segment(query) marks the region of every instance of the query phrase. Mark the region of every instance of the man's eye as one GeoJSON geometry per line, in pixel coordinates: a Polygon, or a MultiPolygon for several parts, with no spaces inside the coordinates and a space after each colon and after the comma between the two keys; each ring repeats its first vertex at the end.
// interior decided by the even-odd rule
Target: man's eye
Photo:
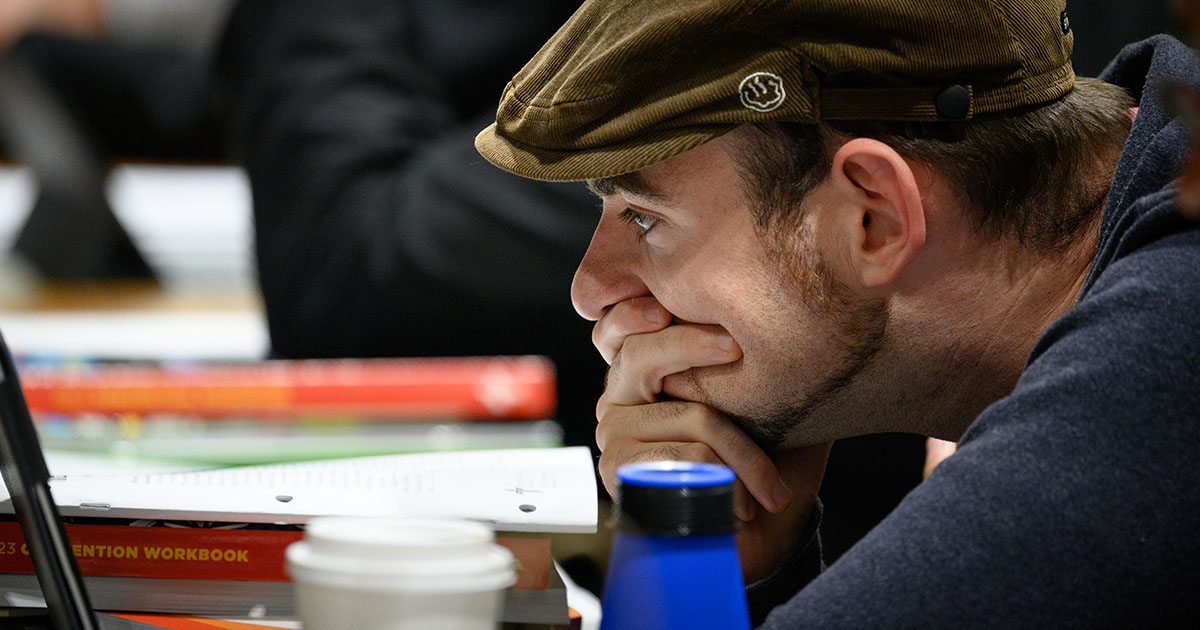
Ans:
{"type": "Polygon", "coordinates": [[[634,225],[641,229],[643,233],[648,232],[655,224],[659,220],[656,216],[634,210],[631,208],[627,208],[620,213],[620,218],[629,224],[634,225]]]}

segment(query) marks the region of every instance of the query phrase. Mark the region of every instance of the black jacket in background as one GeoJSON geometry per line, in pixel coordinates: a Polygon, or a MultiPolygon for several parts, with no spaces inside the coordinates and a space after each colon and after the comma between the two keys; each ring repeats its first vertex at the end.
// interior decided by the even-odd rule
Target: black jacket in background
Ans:
{"type": "Polygon", "coordinates": [[[551,357],[559,369],[562,414],[572,443],[591,443],[604,365],[590,344],[590,325],[574,313],[569,296],[570,281],[596,222],[598,201],[579,184],[544,184],[503,173],[480,158],[473,148],[473,135],[492,119],[503,86],[574,9],[560,0],[271,1],[247,0],[237,7],[220,52],[219,66],[234,106],[235,134],[253,191],[257,261],[273,349],[281,357],[411,356],[540,353],[551,357]]]}

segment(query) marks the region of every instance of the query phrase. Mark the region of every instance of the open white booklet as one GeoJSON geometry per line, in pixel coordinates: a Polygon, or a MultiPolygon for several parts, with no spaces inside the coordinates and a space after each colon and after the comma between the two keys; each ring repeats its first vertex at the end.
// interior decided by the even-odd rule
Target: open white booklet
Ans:
{"type": "MultiPolygon", "coordinates": [[[[320,515],[458,517],[490,522],[498,531],[588,533],[597,531],[597,488],[590,450],[585,447],[562,448],[465,451],[410,454],[191,471],[124,474],[70,475],[51,478],[51,490],[62,515],[131,519],[281,523],[298,523],[320,515]]],[[[11,502],[3,502],[0,510],[12,512],[11,502]]]]}

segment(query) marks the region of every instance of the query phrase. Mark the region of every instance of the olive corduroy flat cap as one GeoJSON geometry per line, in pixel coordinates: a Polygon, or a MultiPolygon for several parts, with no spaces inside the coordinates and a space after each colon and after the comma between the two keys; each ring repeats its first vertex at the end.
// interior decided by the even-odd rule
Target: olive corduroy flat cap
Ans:
{"type": "Polygon", "coordinates": [[[587,0],[505,88],[494,123],[477,135],[476,147],[484,157],[504,170],[539,180],[582,180],[632,172],[702,144],[744,123],[772,121],[864,120],[949,121],[1050,102],[1069,92],[1075,79],[1069,60],[1073,42],[1064,0],[702,0],[587,0]]]}

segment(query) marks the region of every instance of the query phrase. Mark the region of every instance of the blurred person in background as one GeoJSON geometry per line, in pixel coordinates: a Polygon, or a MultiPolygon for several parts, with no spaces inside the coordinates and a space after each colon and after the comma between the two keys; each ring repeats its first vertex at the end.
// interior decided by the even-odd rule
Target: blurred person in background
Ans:
{"type": "Polygon", "coordinates": [[[16,253],[45,279],[148,278],[152,273],[112,213],[104,194],[109,163],[116,159],[200,162],[224,161],[228,155],[221,140],[216,103],[208,81],[209,56],[234,2],[227,0],[0,0],[0,148],[12,159],[31,165],[38,182],[38,199],[15,244],[16,253]]]}
{"type": "MultiPolygon", "coordinates": [[[[579,186],[524,181],[499,171],[475,155],[470,139],[476,124],[494,114],[493,96],[511,72],[574,8],[556,0],[487,2],[347,0],[247,0],[238,4],[219,51],[220,90],[229,98],[234,146],[251,182],[258,272],[274,353],[287,358],[361,357],[539,353],[550,356],[558,367],[563,415],[588,420],[593,394],[598,391],[603,365],[586,352],[589,328],[564,316],[572,310],[563,293],[589,237],[594,204],[579,186]]],[[[567,427],[573,443],[588,443],[592,429],[583,421],[567,427]]]]}
{"type": "Polygon", "coordinates": [[[186,2],[175,0],[0,0],[0,47],[8,48],[28,33],[52,33],[84,39],[102,39],[129,44],[154,44],[169,48],[201,51],[210,48],[223,27],[233,0],[190,0],[186,2]]]}

